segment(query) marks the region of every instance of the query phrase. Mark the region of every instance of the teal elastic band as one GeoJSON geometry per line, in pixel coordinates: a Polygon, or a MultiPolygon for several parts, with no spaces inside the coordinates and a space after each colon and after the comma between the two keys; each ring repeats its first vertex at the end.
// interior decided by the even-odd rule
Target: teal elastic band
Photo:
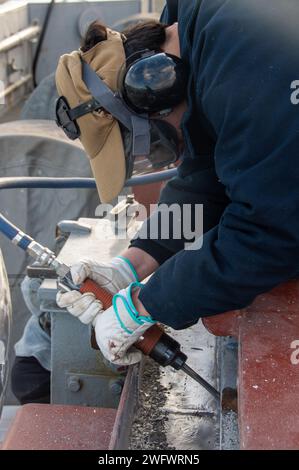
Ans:
{"type": "Polygon", "coordinates": [[[157,323],[149,317],[146,317],[139,314],[134,305],[131,296],[131,292],[134,287],[143,287],[143,284],[137,283],[132,283],[129,287],[129,299],[125,298],[122,294],[118,294],[114,295],[112,303],[116,317],[120,325],[128,334],[132,334],[134,332],[127,328],[120,317],[117,305],[117,300],[120,299],[122,300],[127,311],[127,312],[132,319],[134,321],[141,326],[146,323],[150,323],[152,324],[157,323]]]}
{"type": "Polygon", "coordinates": [[[149,317],[140,315],[132,301],[132,289],[136,287],[138,287],[143,290],[144,284],[137,282],[133,282],[135,283],[131,283],[128,289],[129,289],[129,300],[128,298],[129,305],[133,312],[135,313],[137,319],[143,320],[145,321],[141,324],[148,322],[149,323],[157,323],[149,317]]]}
{"type": "Polygon", "coordinates": [[[127,258],[120,256],[116,257],[120,259],[121,259],[128,264],[128,265],[133,273],[134,276],[137,282],[139,282],[139,279],[136,271],[132,263],[127,258]]]}
{"type": "MultiPolygon", "coordinates": [[[[126,299],[122,296],[118,294],[117,294],[113,297],[113,301],[112,301],[115,314],[118,321],[120,325],[127,333],[131,335],[133,332],[133,331],[128,329],[124,324],[121,319],[119,314],[117,304],[116,306],[116,302],[120,297],[124,302],[125,305],[126,303],[126,299]]],[[[130,313],[128,309],[127,309],[129,313],[130,313]]]]}

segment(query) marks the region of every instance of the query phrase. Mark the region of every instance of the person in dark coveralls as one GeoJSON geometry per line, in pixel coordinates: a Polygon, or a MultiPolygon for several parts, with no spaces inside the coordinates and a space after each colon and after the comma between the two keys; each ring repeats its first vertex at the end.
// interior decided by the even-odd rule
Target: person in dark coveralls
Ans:
{"type": "Polygon", "coordinates": [[[132,346],[153,322],[159,322],[177,329],[184,329],[196,323],[199,319],[246,307],[259,295],[288,280],[299,278],[299,108],[292,99],[292,85],[299,76],[299,3],[295,0],[168,0],[161,21],[166,24],[164,42],[159,49],[181,57],[188,67],[187,100],[178,105],[166,119],[175,126],[185,145],[177,176],[166,185],[161,194],[160,204],[204,204],[204,231],[202,248],[195,250],[185,249],[185,240],[152,240],[136,237],[122,257],[114,259],[108,264],[98,264],[85,260],[72,267],[74,282],[79,283],[89,276],[115,294],[113,307],[103,312],[101,303],[91,294],[82,295],[77,292],[59,293],[56,301],[85,323],[94,322],[98,344],[106,358],[118,364],[130,364],[140,361],[141,354],[132,346]],[[144,286],[138,283],[152,273],[150,280],[144,286]]]}

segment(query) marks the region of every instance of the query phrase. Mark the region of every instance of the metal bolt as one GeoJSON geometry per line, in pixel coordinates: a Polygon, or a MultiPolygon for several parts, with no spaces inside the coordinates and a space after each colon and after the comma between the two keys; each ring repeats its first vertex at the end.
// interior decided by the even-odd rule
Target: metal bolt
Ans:
{"type": "Polygon", "coordinates": [[[70,391],[75,393],[81,390],[82,384],[81,380],[78,377],[72,376],[70,377],[69,377],[67,382],[67,386],[70,391]]]}

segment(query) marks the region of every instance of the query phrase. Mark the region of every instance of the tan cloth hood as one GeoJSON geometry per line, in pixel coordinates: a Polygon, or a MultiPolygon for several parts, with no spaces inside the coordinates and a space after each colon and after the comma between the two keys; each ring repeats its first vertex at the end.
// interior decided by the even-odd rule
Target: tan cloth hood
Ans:
{"type": "MultiPolygon", "coordinates": [[[[126,175],[126,168],[124,148],[121,133],[118,122],[108,113],[95,111],[82,117],[77,120],[81,133],[80,139],[89,158],[101,201],[105,203],[109,202],[119,194],[124,186],[126,175]]],[[[82,78],[82,60],[86,61],[112,91],[116,91],[118,74],[126,59],[121,33],[107,29],[107,40],[101,42],[85,53],[78,51],[63,55],[59,61],[56,73],[56,84],[59,95],[66,98],[71,108],[76,107],[92,99],[92,97],[82,78]]]]}

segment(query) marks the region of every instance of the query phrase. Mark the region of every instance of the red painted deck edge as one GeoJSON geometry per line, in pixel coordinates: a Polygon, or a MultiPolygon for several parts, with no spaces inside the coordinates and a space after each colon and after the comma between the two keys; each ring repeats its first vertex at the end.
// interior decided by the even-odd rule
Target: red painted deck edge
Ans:
{"type": "Polygon", "coordinates": [[[292,281],[256,298],[252,305],[242,311],[234,312],[205,319],[204,323],[208,330],[218,336],[235,336],[239,342],[238,397],[240,443],[241,449],[299,449],[299,410],[296,404],[299,394],[299,364],[292,363],[292,356],[296,357],[293,345],[299,340],[299,281],[292,281]]]}

